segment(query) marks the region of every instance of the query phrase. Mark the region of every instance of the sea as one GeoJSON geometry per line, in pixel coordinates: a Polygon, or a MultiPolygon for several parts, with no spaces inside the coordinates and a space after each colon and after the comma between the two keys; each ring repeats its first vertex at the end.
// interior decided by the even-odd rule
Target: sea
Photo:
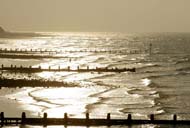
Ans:
{"type": "MultiPolygon", "coordinates": [[[[34,55],[62,56],[62,58],[4,58],[0,58],[0,65],[8,66],[13,65],[27,67],[31,66],[34,67],[49,68],[47,67],[55,68],[59,67],[64,68],[70,67],[71,69],[84,68],[94,68],[98,67],[103,68],[136,68],[136,72],[82,72],[48,72],[48,71],[33,73],[15,73],[7,71],[1,71],[0,77],[14,79],[34,79],[45,80],[62,81],[76,86],[56,87],[30,87],[14,88],[2,87],[0,91],[1,111],[5,112],[5,116],[20,117],[21,111],[25,111],[28,117],[43,117],[43,113],[47,112],[49,117],[63,118],[66,112],[71,117],[85,118],[85,113],[90,113],[90,118],[106,118],[107,113],[111,113],[111,118],[120,119],[127,119],[128,114],[132,114],[132,119],[149,119],[150,114],[154,114],[156,119],[162,119],[167,120],[173,118],[173,114],[177,114],[177,118],[181,120],[190,120],[190,33],[136,33],[130,34],[126,33],[86,32],[64,32],[62,33],[39,33],[42,35],[36,37],[0,38],[0,48],[10,50],[36,50],[40,51],[47,50],[52,50],[56,52],[52,53],[31,53],[34,55]]],[[[156,128],[165,127],[163,128],[174,127],[187,128],[190,126],[182,125],[165,125],[143,124],[145,125],[115,126],[108,126],[115,128],[156,128]]],[[[27,125],[25,126],[6,126],[4,127],[39,128],[44,126],[33,126],[27,125]]],[[[80,126],[46,126],[49,128],[59,127],[60,128],[77,128],[80,126]]],[[[107,126],[101,126],[100,128],[107,128],[107,126]]]]}

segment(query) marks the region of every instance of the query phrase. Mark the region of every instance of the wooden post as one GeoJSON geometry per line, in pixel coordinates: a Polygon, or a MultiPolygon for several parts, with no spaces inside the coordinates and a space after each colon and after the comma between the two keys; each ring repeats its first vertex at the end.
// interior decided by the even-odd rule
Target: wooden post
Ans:
{"type": "Polygon", "coordinates": [[[16,121],[16,125],[18,125],[18,118],[16,121]]]}
{"type": "Polygon", "coordinates": [[[177,121],[177,115],[175,113],[173,116],[173,121],[177,121]]]}
{"type": "Polygon", "coordinates": [[[64,113],[64,123],[66,126],[67,122],[67,118],[68,120],[67,113],[64,113]]]}
{"type": "Polygon", "coordinates": [[[149,55],[153,54],[152,53],[152,44],[150,42],[149,47],[149,55]]]}
{"type": "Polygon", "coordinates": [[[77,69],[79,72],[80,69],[78,65],[77,69]]]}
{"type": "Polygon", "coordinates": [[[4,66],[4,65],[2,64],[1,66],[3,70],[4,66]]]}
{"type": "Polygon", "coordinates": [[[70,71],[70,66],[68,66],[68,71],[70,71]]]}
{"type": "Polygon", "coordinates": [[[5,125],[4,124],[4,112],[1,112],[1,116],[0,114],[1,120],[1,126],[5,125]]]}
{"type": "Polygon", "coordinates": [[[86,125],[89,126],[89,113],[86,113],[86,125]]]}
{"type": "Polygon", "coordinates": [[[89,120],[89,113],[86,113],[86,120],[89,120]]]}
{"type": "Polygon", "coordinates": [[[49,72],[51,70],[51,66],[49,66],[49,72]]]}
{"type": "Polygon", "coordinates": [[[24,124],[25,124],[26,115],[25,112],[22,112],[21,119],[21,123],[24,124]]]}
{"type": "Polygon", "coordinates": [[[46,126],[47,124],[47,115],[48,117],[47,113],[44,113],[43,118],[43,126],[46,126]]]}
{"type": "Polygon", "coordinates": [[[59,65],[58,68],[59,72],[61,68],[60,67],[59,65]]]}
{"type": "Polygon", "coordinates": [[[150,120],[153,121],[154,121],[154,114],[151,114],[150,116],[150,120]]]}
{"type": "Polygon", "coordinates": [[[89,70],[89,66],[87,66],[87,70],[89,70]]]}
{"type": "Polygon", "coordinates": [[[128,121],[131,121],[132,119],[132,115],[130,114],[128,114],[128,121]]]}
{"type": "Polygon", "coordinates": [[[47,113],[44,113],[43,118],[46,119],[47,119],[47,115],[48,117],[47,113]]]}
{"type": "Polygon", "coordinates": [[[110,120],[111,116],[110,115],[112,114],[108,113],[107,116],[107,120],[110,120]]]}
{"type": "Polygon", "coordinates": [[[107,115],[107,125],[110,126],[110,124],[111,114],[109,112],[107,115]]]}

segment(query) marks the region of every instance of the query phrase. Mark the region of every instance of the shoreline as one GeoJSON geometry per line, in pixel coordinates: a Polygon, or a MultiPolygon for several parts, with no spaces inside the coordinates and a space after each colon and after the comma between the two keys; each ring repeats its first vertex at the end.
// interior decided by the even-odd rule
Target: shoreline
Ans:
{"type": "Polygon", "coordinates": [[[24,108],[24,104],[21,104],[23,103],[19,101],[15,98],[8,95],[10,95],[21,92],[25,91],[23,90],[19,88],[20,89],[6,88],[1,88],[0,91],[0,103],[1,101],[0,110],[2,112],[4,112],[6,118],[7,117],[21,117],[22,112],[25,112],[26,114],[26,116],[31,117],[38,117],[38,115],[35,115],[34,111],[36,110],[34,110],[32,111],[28,109],[28,110],[24,108]]]}

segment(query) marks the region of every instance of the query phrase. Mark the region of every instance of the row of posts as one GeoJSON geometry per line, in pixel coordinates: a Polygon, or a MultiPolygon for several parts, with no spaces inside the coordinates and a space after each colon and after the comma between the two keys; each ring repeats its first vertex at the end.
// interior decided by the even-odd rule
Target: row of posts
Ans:
{"type": "MultiPolygon", "coordinates": [[[[5,125],[3,124],[6,123],[4,124],[8,123],[3,121],[5,120],[6,121],[4,116],[4,112],[1,112],[0,116],[1,122],[1,126],[5,125]]],[[[25,124],[26,114],[25,112],[22,112],[21,119],[21,124],[25,124]]],[[[46,122],[46,118],[47,120],[48,115],[49,114],[45,113],[43,114],[43,118],[42,118],[44,122],[45,125],[46,122]]],[[[67,124],[68,118],[68,117],[67,113],[64,113],[64,118],[65,124],[67,124]]],[[[108,121],[108,124],[110,120],[111,122],[111,114],[109,113],[108,112],[106,120],[108,121]]],[[[86,122],[88,122],[90,118],[89,115],[89,113],[86,113],[86,122]]],[[[127,119],[128,121],[132,121],[132,115],[130,114],[128,114],[128,118],[127,119]]],[[[154,119],[154,114],[152,114],[150,115],[150,119],[152,122],[156,119],[154,119]]],[[[175,113],[173,116],[173,120],[174,122],[177,121],[177,116],[175,113]]],[[[16,122],[18,123],[18,119],[16,122]]]]}
{"type": "Polygon", "coordinates": [[[10,52],[8,51],[12,52],[16,51],[14,52],[56,52],[56,50],[51,50],[43,49],[45,50],[39,49],[40,50],[36,49],[29,49],[31,50],[27,49],[10,49],[4,48],[6,49],[0,49],[0,51],[5,51],[10,52]]]}
{"type": "MultiPolygon", "coordinates": [[[[17,66],[15,64],[14,66],[11,64],[10,68],[17,68],[17,66]]],[[[3,63],[1,66],[2,70],[4,67],[3,63]]],[[[80,67],[78,65],[77,69],[80,70],[80,67]]],[[[51,70],[51,66],[49,66],[48,69],[51,70]]],[[[70,70],[70,66],[68,66],[67,69],[70,70]]],[[[58,66],[58,69],[61,70],[60,66],[58,66]]],[[[87,66],[87,70],[89,70],[89,66],[87,66]]],[[[32,66],[29,66],[30,69],[32,69],[32,66]]],[[[41,69],[41,66],[37,67],[40,69],[41,69]]],[[[20,67],[21,68],[23,68],[22,64],[20,67]]],[[[95,68],[98,69],[98,67],[95,68]]],[[[106,68],[107,70],[107,67],[106,68]]]]}
{"type": "Polygon", "coordinates": [[[128,51],[122,50],[124,51],[120,50],[98,50],[100,51],[96,50],[86,50],[88,49],[80,50],[73,51],[75,50],[72,51],[71,49],[70,51],[66,50],[65,51],[59,50],[55,51],[57,50],[51,50],[43,49],[45,50],[39,49],[40,50],[36,49],[29,49],[31,50],[27,49],[10,49],[4,48],[6,49],[0,49],[0,53],[1,51],[10,52],[42,52],[40,53],[45,52],[59,53],[66,52],[72,52],[70,53],[75,52],[96,52],[94,53],[103,52],[109,52],[109,53],[113,52],[117,53],[115,52],[120,53],[141,53],[144,51],[140,50],[136,50],[128,51]]]}
{"type": "MultiPolygon", "coordinates": [[[[15,64],[14,66],[11,64],[10,68],[16,68],[14,69],[18,68],[15,64]]],[[[77,66],[77,70],[80,70],[80,68],[81,67],[77,66]]],[[[2,70],[4,67],[3,63],[1,66],[2,70]]],[[[62,67],[58,66],[58,69],[61,70],[61,68],[62,67]]],[[[32,69],[32,66],[29,66],[29,69],[32,69]]],[[[51,70],[51,66],[49,66],[48,69],[51,70]]],[[[70,70],[70,66],[68,66],[67,69],[70,70]]],[[[23,67],[21,64],[20,68],[22,69],[23,67]]],[[[89,66],[87,66],[87,70],[89,70],[89,66]]],[[[39,66],[38,69],[41,69],[41,66],[39,66]]],[[[105,67],[106,70],[108,70],[108,67],[105,67]]],[[[117,70],[119,68],[116,67],[115,69],[117,70]]],[[[96,70],[98,70],[98,67],[96,67],[96,70]]],[[[125,68],[124,67],[124,69],[125,69],[125,68]]]]}

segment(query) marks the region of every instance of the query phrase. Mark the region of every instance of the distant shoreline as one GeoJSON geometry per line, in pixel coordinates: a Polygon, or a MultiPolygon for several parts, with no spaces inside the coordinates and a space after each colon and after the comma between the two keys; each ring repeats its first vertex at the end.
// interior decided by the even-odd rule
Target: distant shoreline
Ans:
{"type": "Polygon", "coordinates": [[[20,32],[9,32],[5,30],[0,26],[0,38],[28,38],[33,37],[46,36],[41,34],[36,33],[32,33],[20,32]]]}

